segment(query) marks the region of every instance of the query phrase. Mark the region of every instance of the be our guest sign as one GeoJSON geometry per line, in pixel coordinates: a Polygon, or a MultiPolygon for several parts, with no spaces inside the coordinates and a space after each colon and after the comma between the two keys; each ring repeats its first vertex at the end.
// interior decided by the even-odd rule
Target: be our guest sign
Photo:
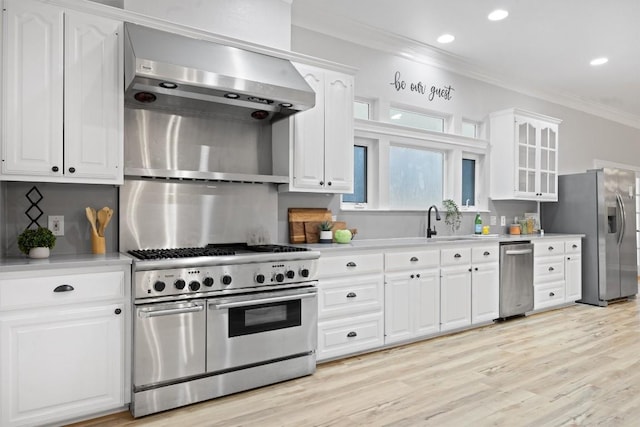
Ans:
{"type": "Polygon", "coordinates": [[[452,98],[452,94],[455,89],[451,85],[445,86],[441,86],[429,85],[421,81],[413,82],[407,82],[403,80],[400,72],[396,70],[394,77],[394,81],[390,83],[398,92],[405,91],[415,92],[419,94],[427,96],[428,100],[432,102],[435,98],[450,101],[452,98]]]}

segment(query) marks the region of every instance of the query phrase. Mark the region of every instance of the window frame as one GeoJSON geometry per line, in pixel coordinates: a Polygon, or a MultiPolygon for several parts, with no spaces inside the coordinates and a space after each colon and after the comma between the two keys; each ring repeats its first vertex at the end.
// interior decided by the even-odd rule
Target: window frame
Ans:
{"type": "Polygon", "coordinates": [[[451,116],[443,113],[427,109],[419,108],[402,104],[394,103],[390,103],[387,112],[386,117],[384,121],[395,125],[426,132],[446,133],[451,124],[451,116]],[[421,115],[429,118],[441,120],[442,122],[442,130],[440,131],[410,126],[395,122],[391,117],[391,109],[399,110],[411,114],[421,115]]]}

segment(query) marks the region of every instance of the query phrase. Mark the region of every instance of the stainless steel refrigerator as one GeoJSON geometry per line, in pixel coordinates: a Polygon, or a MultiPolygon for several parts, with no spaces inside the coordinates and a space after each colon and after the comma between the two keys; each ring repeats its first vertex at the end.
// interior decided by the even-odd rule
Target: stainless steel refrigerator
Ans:
{"type": "Polygon", "coordinates": [[[635,194],[635,172],[621,169],[605,168],[582,173],[558,176],[558,202],[549,202],[541,203],[541,227],[547,232],[570,233],[585,234],[582,244],[582,298],[579,302],[602,306],[606,306],[610,301],[635,295],[638,291],[637,270],[635,194]]]}

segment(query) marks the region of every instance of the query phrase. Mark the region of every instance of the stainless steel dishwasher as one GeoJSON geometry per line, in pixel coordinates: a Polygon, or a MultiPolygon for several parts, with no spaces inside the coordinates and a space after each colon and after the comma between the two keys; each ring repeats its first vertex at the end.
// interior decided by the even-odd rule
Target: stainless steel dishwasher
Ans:
{"type": "Polygon", "coordinates": [[[523,314],[533,309],[534,303],[533,270],[533,244],[528,241],[519,241],[517,242],[505,242],[500,244],[500,266],[499,289],[499,316],[502,318],[523,314]]]}

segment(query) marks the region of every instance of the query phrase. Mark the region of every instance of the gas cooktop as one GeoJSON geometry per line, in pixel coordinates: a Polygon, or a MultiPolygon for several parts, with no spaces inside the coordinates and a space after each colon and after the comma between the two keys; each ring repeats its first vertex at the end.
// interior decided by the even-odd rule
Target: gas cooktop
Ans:
{"type": "Polygon", "coordinates": [[[277,253],[300,252],[308,251],[310,249],[299,247],[273,244],[261,245],[250,245],[242,243],[225,243],[223,244],[209,244],[204,247],[181,248],[159,249],[147,249],[131,250],[127,252],[140,260],[162,260],[182,258],[225,256],[243,255],[254,253],[277,253]]]}

